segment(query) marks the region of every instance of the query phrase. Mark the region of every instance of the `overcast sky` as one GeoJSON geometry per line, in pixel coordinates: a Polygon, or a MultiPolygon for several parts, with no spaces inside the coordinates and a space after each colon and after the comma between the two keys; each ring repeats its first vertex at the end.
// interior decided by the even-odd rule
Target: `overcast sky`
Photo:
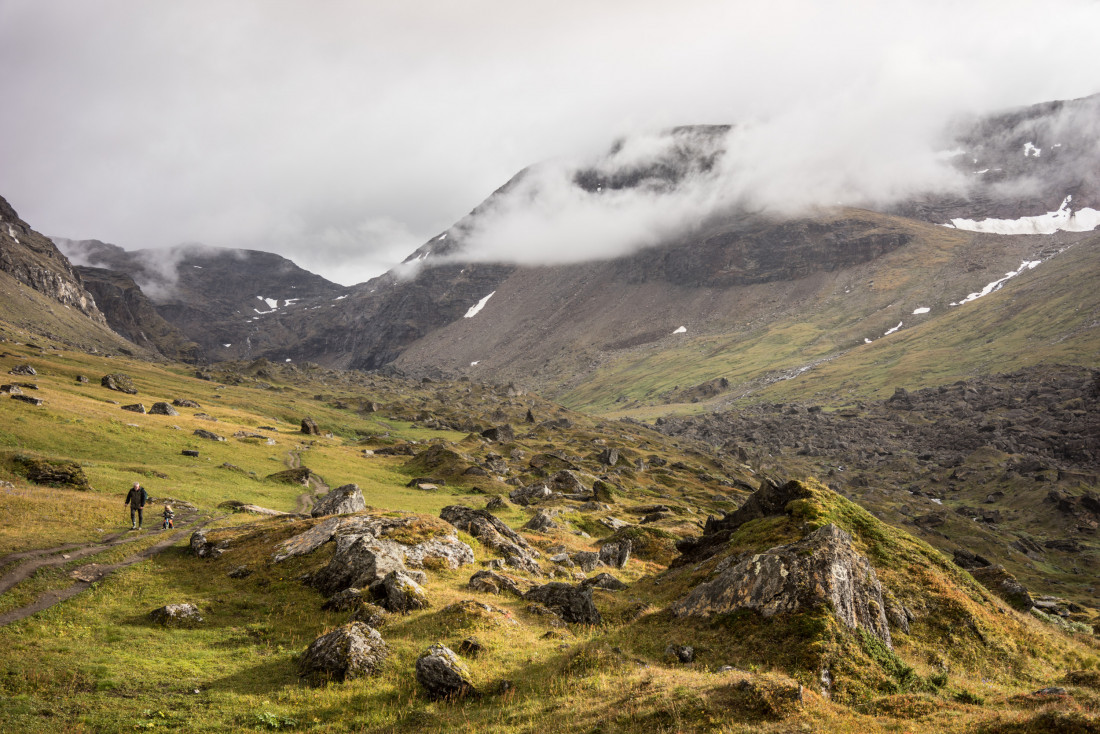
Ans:
{"type": "Polygon", "coordinates": [[[0,192],[33,227],[52,236],[99,239],[134,249],[191,242],[276,251],[337,282],[351,284],[380,273],[464,215],[517,171],[535,161],[593,156],[620,135],[651,132],[674,124],[755,122],[763,140],[826,171],[852,160],[852,150],[873,151],[872,183],[889,186],[882,162],[899,150],[895,168],[949,116],[1100,92],[1100,3],[1093,0],[862,1],[542,0],[355,0],[186,0],[0,0],[0,192]]]}

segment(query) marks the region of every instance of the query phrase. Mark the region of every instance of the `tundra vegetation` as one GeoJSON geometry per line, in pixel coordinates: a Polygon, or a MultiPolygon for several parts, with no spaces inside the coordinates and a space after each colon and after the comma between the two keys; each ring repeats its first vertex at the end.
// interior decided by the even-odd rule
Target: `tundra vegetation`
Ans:
{"type": "Polygon", "coordinates": [[[33,364],[42,405],[0,400],[0,478],[3,667],[0,727],[6,731],[695,731],[1095,731],[1099,683],[1094,609],[1066,600],[1061,608],[1020,612],[931,545],[886,523],[811,477],[785,477],[686,437],[667,437],[635,421],[604,421],[569,411],[508,386],[418,381],[262,362],[225,364],[198,377],[192,368],[63,350],[40,338],[33,344],[6,341],[3,367],[33,364]],[[176,416],[123,412],[118,394],[91,377],[125,373],[144,402],[192,402],[176,416]],[[312,517],[307,510],[331,489],[356,484],[367,507],[351,515],[312,517]],[[122,497],[135,480],[150,493],[144,532],[129,532],[122,497]],[[843,575],[868,593],[818,593],[808,580],[788,573],[824,561],[824,586],[843,575]],[[443,521],[444,507],[486,508],[505,534],[443,521]],[[333,567],[362,569],[360,596],[327,583],[333,567]],[[326,634],[339,654],[364,653],[338,670],[324,668],[326,634]],[[158,530],[164,504],[177,510],[175,530],[158,530]],[[811,543],[824,533],[845,547],[837,555],[811,543]],[[538,531],[523,528],[540,511],[551,520],[538,531]],[[193,605],[194,616],[171,617],[173,605],[193,605]],[[602,549],[630,542],[628,559],[602,549]],[[303,432],[307,416],[319,432],[303,432]]]}

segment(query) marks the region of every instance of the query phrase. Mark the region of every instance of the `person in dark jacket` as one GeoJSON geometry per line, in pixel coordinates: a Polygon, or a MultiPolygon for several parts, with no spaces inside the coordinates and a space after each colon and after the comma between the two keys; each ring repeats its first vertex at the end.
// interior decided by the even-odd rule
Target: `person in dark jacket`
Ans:
{"type": "Polygon", "coordinates": [[[142,524],[142,514],[143,508],[148,498],[146,491],[136,481],[126,496],[125,504],[130,507],[132,529],[140,529],[142,524]]]}

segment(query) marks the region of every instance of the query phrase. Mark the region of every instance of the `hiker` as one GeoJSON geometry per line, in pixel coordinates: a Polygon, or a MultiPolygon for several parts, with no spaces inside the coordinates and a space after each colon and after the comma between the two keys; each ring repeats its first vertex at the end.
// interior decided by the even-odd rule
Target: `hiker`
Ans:
{"type": "Polygon", "coordinates": [[[131,521],[131,529],[140,529],[142,522],[142,510],[148,498],[146,491],[141,486],[137,481],[133,486],[128,493],[124,504],[130,505],[131,521]],[[136,525],[135,522],[135,514],[136,516],[136,525]]]}

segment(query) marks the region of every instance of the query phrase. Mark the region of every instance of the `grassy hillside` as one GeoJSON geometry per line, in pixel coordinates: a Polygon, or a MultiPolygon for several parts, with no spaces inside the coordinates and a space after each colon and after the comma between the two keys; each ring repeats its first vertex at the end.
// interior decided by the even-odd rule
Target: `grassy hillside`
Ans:
{"type": "MultiPolygon", "coordinates": [[[[31,363],[39,374],[8,379],[37,383],[41,407],[0,398],[0,480],[0,567],[7,577],[26,563],[12,553],[66,547],[39,555],[39,570],[0,595],[0,616],[73,587],[75,578],[94,578],[70,599],[0,627],[4,655],[0,728],[6,731],[434,731],[699,732],[798,731],[1096,731],[1096,637],[1020,614],[991,595],[936,551],[811,481],[808,499],[743,527],[706,563],[665,570],[679,538],[699,535],[705,516],[735,509],[760,479],[757,468],[630,422],[597,421],[507,386],[409,381],[265,362],[228,364],[198,376],[189,368],[74,352],[40,338],[5,342],[0,368],[31,363]],[[544,478],[563,465],[590,484],[603,477],[601,503],[552,500],[559,528],[521,533],[539,553],[545,577],[508,571],[525,586],[610,572],[629,588],[593,592],[602,625],[568,624],[527,600],[467,589],[467,579],[499,554],[464,532],[476,562],[456,569],[424,564],[429,608],[389,617],[379,629],[391,652],[377,676],[316,687],[299,680],[297,662],[311,640],[347,621],[348,613],[322,610],[323,596],[301,579],[328,564],[334,544],[278,564],[270,560],[280,543],[319,524],[315,519],[235,513],[222,504],[230,500],[291,512],[325,485],[359,484],[374,517],[413,512],[411,527],[430,536],[444,505],[484,506],[487,500],[544,478]],[[910,634],[895,632],[893,652],[868,641],[821,609],[767,618],[741,612],[709,619],[675,618],[668,608],[711,574],[722,559],[796,540],[828,521],[847,530],[889,590],[915,613],[910,634]],[[438,641],[456,650],[470,636],[485,648],[479,655],[464,654],[479,695],[459,701],[432,701],[418,687],[412,670],[422,649],[438,641]],[[122,497],[135,479],[149,488],[153,518],[166,500],[176,502],[182,533],[129,533],[122,497]],[[588,572],[550,561],[554,554],[597,550],[603,541],[633,537],[635,552],[624,568],[588,572]],[[52,487],[29,481],[19,457],[80,463],[92,489],[52,487]],[[196,603],[206,621],[192,628],[160,628],[147,617],[158,606],[182,602],[196,603]],[[220,558],[197,558],[187,547],[188,534],[202,522],[211,539],[229,544],[220,558]],[[177,399],[199,403],[171,417],[124,412],[122,405],[177,399]],[[311,486],[281,484],[264,478],[295,464],[308,467],[321,478],[311,486]],[[130,375],[139,393],[127,396],[100,386],[101,375],[120,372],[130,375]],[[665,652],[670,644],[694,646],[695,662],[682,663],[665,652]],[[477,432],[507,423],[516,434],[493,442],[477,432]],[[427,473],[439,488],[432,491],[407,486],[427,473]],[[310,415],[322,435],[301,434],[300,421],[310,415]],[[819,679],[824,662],[835,679],[824,696],[819,679]],[[613,518],[633,526],[617,533],[600,521],[613,518]],[[1054,683],[1065,686],[1066,694],[1033,694],[1054,683]],[[198,437],[198,428],[226,437],[224,443],[198,437]],[[115,565],[118,570],[97,578],[93,570],[115,565]]],[[[536,512],[507,501],[496,516],[517,530],[536,512]]]]}
{"type": "MultiPolygon", "coordinates": [[[[1100,359],[1100,338],[1094,326],[1100,318],[1100,300],[1091,284],[1100,276],[1100,240],[1093,237],[1074,243],[991,236],[962,237],[957,233],[942,229],[943,235],[930,234],[866,265],[805,280],[802,293],[774,292],[783,298],[749,322],[739,318],[737,304],[715,304],[727,324],[662,340],[659,349],[641,348],[605,355],[595,372],[559,397],[568,406],[614,416],[630,415],[644,419],[671,412],[691,413],[730,405],[738,401],[810,401],[832,405],[854,398],[887,397],[896,385],[914,389],[1042,363],[1096,365],[1100,359]],[[1045,259],[1040,266],[1006,282],[1001,289],[968,304],[950,306],[1019,267],[1021,260],[1045,259]],[[731,384],[716,395],[681,398],[691,387],[724,377],[731,384]],[[929,313],[913,314],[919,308],[929,308],[929,313]],[[904,327],[886,336],[900,322],[904,327]]],[[[753,315],[762,310],[746,291],[744,310],[753,315]]]]}

